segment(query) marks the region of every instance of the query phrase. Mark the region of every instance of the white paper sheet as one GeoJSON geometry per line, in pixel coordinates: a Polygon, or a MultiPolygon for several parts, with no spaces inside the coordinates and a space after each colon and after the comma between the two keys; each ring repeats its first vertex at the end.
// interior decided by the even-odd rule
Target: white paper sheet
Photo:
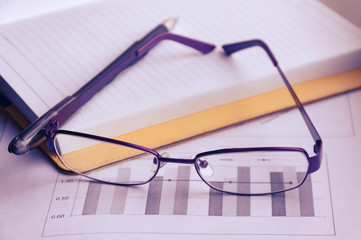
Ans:
{"type": "MultiPolygon", "coordinates": [[[[150,208],[147,204],[150,184],[137,189],[128,189],[125,202],[118,201],[116,207],[113,199],[121,199],[123,195],[117,195],[111,186],[101,185],[99,194],[85,182],[79,182],[79,177],[60,174],[53,168],[42,154],[35,150],[25,156],[10,155],[6,149],[11,137],[17,130],[4,114],[1,114],[1,129],[5,129],[1,140],[0,151],[1,156],[0,167],[0,232],[3,239],[156,239],[318,239],[358,239],[361,234],[359,226],[361,215],[360,205],[361,195],[358,189],[361,177],[359,173],[361,152],[359,147],[361,142],[361,90],[352,92],[305,106],[324,141],[324,153],[321,169],[311,176],[312,199],[309,194],[300,199],[301,193],[297,190],[286,193],[285,205],[272,206],[272,196],[251,197],[249,205],[242,204],[248,208],[250,216],[235,216],[235,200],[230,196],[224,195],[222,204],[217,201],[213,202],[213,211],[222,211],[222,216],[209,216],[210,202],[207,186],[202,182],[190,184],[186,210],[175,201],[176,186],[163,183],[158,213],[149,215],[144,214],[150,208]],[[277,208],[284,208],[287,216],[271,216],[277,208]],[[179,212],[186,211],[187,215],[175,215],[175,208],[179,212]],[[115,212],[119,205],[123,203],[123,212],[115,212]],[[304,210],[312,215],[301,216],[304,210]]],[[[195,153],[220,147],[235,146],[260,146],[264,145],[283,146],[299,146],[309,150],[313,143],[297,111],[289,111],[269,116],[264,118],[166,149],[160,149],[167,152],[174,157],[189,157],[195,153]]],[[[177,170],[177,165],[168,164],[161,169],[165,177],[174,175],[177,170]]],[[[191,178],[196,177],[194,169],[191,169],[191,178]]]]}

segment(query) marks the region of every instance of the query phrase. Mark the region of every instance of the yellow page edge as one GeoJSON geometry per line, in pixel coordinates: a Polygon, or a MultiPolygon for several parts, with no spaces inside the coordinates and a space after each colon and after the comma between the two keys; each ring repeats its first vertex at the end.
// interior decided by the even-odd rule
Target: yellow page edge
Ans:
{"type": "MultiPolygon", "coordinates": [[[[115,139],[133,143],[154,149],[197,136],[198,135],[219,129],[247,120],[289,108],[295,105],[294,101],[286,88],[279,89],[243,99],[179,118],[175,119],[138,130],[116,137],[115,139]]],[[[361,68],[353,70],[293,85],[294,89],[302,102],[307,103],[352,90],[361,87],[361,68]]],[[[61,169],[61,170],[69,171],[60,161],[56,156],[48,151],[45,143],[41,147],[61,169]]],[[[78,162],[87,168],[92,168],[98,163],[84,163],[78,162]]],[[[106,159],[102,159],[100,165],[109,163],[106,159]]],[[[96,147],[88,153],[99,151],[99,147],[96,147]]]]}

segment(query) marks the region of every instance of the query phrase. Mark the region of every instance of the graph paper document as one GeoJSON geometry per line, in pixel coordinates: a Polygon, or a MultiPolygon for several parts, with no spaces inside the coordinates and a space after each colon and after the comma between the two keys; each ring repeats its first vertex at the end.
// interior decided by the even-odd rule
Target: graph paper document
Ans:
{"type": "MultiPolygon", "coordinates": [[[[361,90],[307,105],[306,108],[324,140],[324,152],[322,165],[319,171],[309,176],[301,188],[281,194],[266,196],[248,197],[223,194],[211,190],[200,180],[192,166],[167,163],[161,170],[154,181],[142,186],[126,188],[90,182],[78,176],[65,175],[57,172],[39,151],[32,152],[25,158],[7,154],[7,144],[16,129],[2,112],[0,120],[1,127],[0,164],[0,232],[3,239],[183,239],[358,239],[361,234],[359,226],[361,194],[357,191],[361,177],[359,173],[361,152],[359,147],[361,140],[361,90]]],[[[161,153],[166,152],[174,157],[188,158],[194,154],[202,151],[233,146],[301,146],[311,153],[312,140],[298,112],[290,110],[265,117],[164,149],[159,149],[161,153]]],[[[241,170],[244,180],[254,178],[269,178],[272,172],[246,174],[249,170],[245,168],[241,170]]],[[[118,170],[120,176],[128,178],[132,169],[122,168],[118,170]]],[[[230,174],[230,181],[240,176],[230,174]]]]}

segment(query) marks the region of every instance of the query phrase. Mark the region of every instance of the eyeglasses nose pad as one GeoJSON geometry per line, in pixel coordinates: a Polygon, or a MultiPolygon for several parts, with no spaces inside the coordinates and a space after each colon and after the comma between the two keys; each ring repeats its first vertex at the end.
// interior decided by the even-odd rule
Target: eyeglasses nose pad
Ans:
{"type": "MultiPolygon", "coordinates": [[[[160,155],[163,157],[168,158],[171,156],[166,152],[165,152],[160,155]]],[[[161,162],[160,164],[160,168],[161,168],[167,164],[167,162],[161,162]]]]}
{"type": "Polygon", "coordinates": [[[151,173],[155,173],[157,171],[158,167],[158,161],[159,161],[157,157],[154,157],[153,160],[153,164],[152,164],[150,169],[151,173]]]}
{"type": "Polygon", "coordinates": [[[213,168],[205,158],[200,158],[198,159],[197,160],[197,164],[202,175],[208,177],[209,177],[213,176],[214,172],[214,170],[213,168]]]}
{"type": "MultiPolygon", "coordinates": [[[[153,160],[153,164],[151,168],[151,172],[154,173],[158,170],[157,169],[159,159],[156,157],[154,157],[153,160]]],[[[169,155],[166,151],[165,153],[162,153],[161,156],[167,158],[169,157],[169,155]]],[[[161,168],[167,164],[167,162],[160,162],[160,164],[159,168],[161,168]]]]}

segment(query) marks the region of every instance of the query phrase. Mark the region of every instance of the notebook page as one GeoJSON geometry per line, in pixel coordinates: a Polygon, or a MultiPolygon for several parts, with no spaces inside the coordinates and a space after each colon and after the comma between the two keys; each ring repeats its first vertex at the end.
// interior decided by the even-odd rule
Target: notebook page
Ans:
{"type": "Polygon", "coordinates": [[[3,24],[21,20],[48,13],[78,6],[89,3],[97,0],[54,0],[50,1],[44,0],[2,0],[0,3],[0,24],[3,24]]]}
{"type": "MultiPolygon", "coordinates": [[[[292,83],[303,81],[352,69],[360,65],[360,30],[320,4],[312,1],[302,4],[297,1],[272,2],[268,1],[257,2],[247,1],[236,3],[228,1],[211,1],[206,7],[202,1],[159,1],[140,1],[129,3],[114,1],[107,1],[86,7],[42,17],[20,24],[10,24],[1,28],[2,37],[0,41],[2,51],[0,59],[1,74],[24,99],[38,116],[66,96],[71,94],[100,71],[132,43],[165,19],[175,16],[181,17],[174,32],[219,44],[228,43],[260,37],[268,43],[292,83]]],[[[170,42],[164,42],[151,51],[144,59],[122,74],[81,109],[65,127],[69,129],[86,131],[106,135],[117,135],[191,113],[281,87],[282,83],[277,77],[269,61],[260,49],[255,49],[227,58],[222,54],[220,48],[211,54],[203,56],[195,51],[170,42]],[[100,126],[108,126],[108,131],[100,126]]]]}
{"type": "MultiPolygon", "coordinates": [[[[17,72],[18,78],[10,78],[9,83],[24,99],[37,116],[41,115],[49,108],[65,97],[73,93],[81,86],[88,81],[100,71],[133,41],[143,35],[136,35],[131,33],[131,29],[127,26],[126,30],[118,25],[125,25],[116,21],[108,19],[104,22],[114,27],[107,33],[102,30],[104,23],[102,19],[109,14],[104,13],[97,18],[94,25],[92,18],[98,14],[94,10],[99,6],[94,6],[92,15],[86,8],[71,10],[37,18],[32,21],[4,26],[1,31],[4,36],[2,40],[4,53],[2,55],[7,64],[1,74],[7,79],[7,66],[11,72],[17,72]],[[108,55],[99,60],[99,56],[103,54],[107,49],[108,55]],[[75,28],[70,28],[74,22],[78,23],[75,28]],[[22,87],[27,84],[26,90],[22,87]],[[37,102],[32,103],[33,99],[37,102]]],[[[152,26],[139,27],[141,33],[149,30],[152,26]]],[[[134,25],[140,25],[142,21],[134,25]]]]}
{"type": "MultiPolygon", "coordinates": [[[[111,86],[118,86],[114,92],[115,96],[123,87],[128,89],[139,96],[131,102],[125,98],[119,102],[118,115],[114,120],[106,122],[107,130],[101,127],[105,122],[93,118],[87,129],[87,123],[83,122],[84,130],[113,137],[115,130],[119,130],[115,135],[141,128],[178,117],[237,99],[246,97],[282,86],[282,82],[278,79],[263,52],[255,50],[233,56],[234,61],[224,58],[219,49],[217,53],[183,60],[181,49],[174,57],[169,58],[172,50],[177,47],[173,44],[164,43],[155,49],[141,62],[133,69],[125,73],[119,81],[114,82],[111,86]],[[180,76],[177,70],[181,68],[185,69],[180,76]],[[158,67],[167,65],[167,71],[158,67]],[[149,67],[149,71],[143,70],[143,67],[149,67]],[[152,90],[152,86],[156,86],[157,91],[152,90]],[[148,85],[144,86],[144,81],[148,81],[148,85]],[[149,99],[142,101],[142,97],[149,99]]],[[[313,6],[309,6],[304,9],[308,18],[312,15],[313,20],[303,25],[305,14],[298,13],[301,6],[295,2],[285,7],[265,3],[255,18],[249,10],[256,6],[251,2],[246,5],[239,6],[234,10],[235,6],[212,5],[206,8],[200,4],[190,10],[164,3],[162,6],[170,12],[174,11],[176,16],[182,16],[178,27],[174,31],[202,39],[210,39],[217,44],[226,43],[258,37],[266,40],[273,50],[293,82],[308,80],[322,75],[333,74],[332,70],[354,68],[359,62],[355,63],[355,58],[360,55],[360,51],[343,59],[339,55],[344,53],[345,49],[336,47],[344,40],[337,30],[324,28],[328,20],[319,20],[315,13],[330,14],[323,8],[312,13],[313,6]],[[281,32],[277,34],[268,29],[270,24],[264,25],[265,20],[257,22],[257,18],[265,15],[275,18],[273,30],[279,30],[275,27],[283,24],[281,32]],[[241,28],[228,24],[234,22],[234,16],[243,16],[239,21],[248,22],[248,25],[241,28]],[[293,25],[299,26],[299,33],[294,33],[293,27],[283,23],[291,19],[294,21],[293,25]],[[319,28],[311,34],[304,36],[310,26],[315,24],[319,28]],[[251,30],[243,36],[242,31],[249,28],[255,21],[257,28],[251,30]],[[322,41],[334,35],[339,36],[326,44],[322,41]],[[279,35],[286,35],[289,31],[295,35],[282,39],[279,35]],[[295,40],[300,38],[302,42],[295,45],[295,40]],[[328,55],[330,47],[335,48],[332,53],[328,55]],[[228,31],[223,33],[225,26],[230,27],[228,31]],[[198,27],[194,22],[201,23],[198,27]],[[338,60],[333,63],[335,56],[338,60]],[[237,10],[243,10],[237,14],[237,10]],[[181,13],[185,14],[184,18],[181,13]]],[[[353,32],[348,33],[351,48],[359,49],[360,32],[355,28],[353,32]]],[[[70,122],[80,126],[82,119],[77,117],[70,122]]],[[[111,91],[103,91],[98,95],[105,97],[111,91]]],[[[336,23],[339,16],[334,16],[330,13],[336,23]]],[[[340,20],[341,29],[344,21],[340,20]]],[[[98,111],[94,106],[94,113],[98,111]]],[[[114,112],[113,108],[108,112],[114,112]]]]}

